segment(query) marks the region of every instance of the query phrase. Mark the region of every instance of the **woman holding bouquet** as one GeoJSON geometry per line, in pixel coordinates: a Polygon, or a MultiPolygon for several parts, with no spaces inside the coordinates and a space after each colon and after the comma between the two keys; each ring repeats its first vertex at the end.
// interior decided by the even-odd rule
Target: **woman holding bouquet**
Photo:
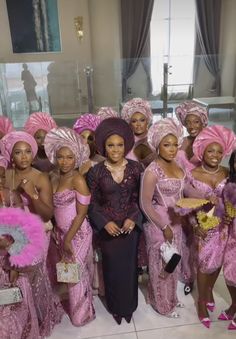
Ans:
{"type": "MultiPolygon", "coordinates": [[[[235,136],[232,131],[222,126],[215,125],[205,128],[196,138],[193,145],[194,156],[202,163],[192,171],[189,177],[189,182],[185,188],[185,195],[194,198],[204,198],[209,200],[216,205],[216,215],[222,210],[222,192],[227,180],[228,174],[228,170],[224,167],[220,165],[222,159],[232,151],[235,141],[235,136]]],[[[195,239],[198,246],[197,261],[197,281],[199,297],[198,304],[198,316],[203,325],[209,328],[211,322],[209,317],[208,310],[212,311],[215,307],[212,290],[221,268],[223,261],[223,255],[228,235],[228,231],[223,222],[219,223],[216,227],[208,231],[202,231],[198,224],[196,218],[193,226],[196,231],[196,235],[195,239]]]]}

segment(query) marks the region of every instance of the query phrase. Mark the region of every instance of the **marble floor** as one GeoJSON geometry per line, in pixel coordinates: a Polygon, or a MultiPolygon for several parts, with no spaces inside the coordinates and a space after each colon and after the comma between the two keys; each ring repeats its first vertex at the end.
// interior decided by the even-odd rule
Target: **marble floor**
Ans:
{"type": "Polygon", "coordinates": [[[223,278],[221,274],[217,281],[214,291],[214,295],[216,303],[216,309],[211,315],[212,323],[210,329],[206,329],[200,324],[196,314],[195,305],[195,290],[192,295],[184,296],[183,289],[183,285],[179,282],[178,289],[178,294],[179,300],[185,304],[185,308],[179,310],[180,318],[172,319],[157,314],[150,306],[146,304],[143,293],[145,293],[145,286],[141,284],[139,290],[139,304],[130,324],[127,324],[123,319],[121,325],[117,325],[110,314],[106,310],[104,306],[98,297],[93,298],[96,312],[96,319],[89,324],[81,328],[77,328],[72,326],[67,316],[64,316],[62,323],[56,326],[50,339],[78,339],[93,338],[99,339],[103,338],[110,339],[182,339],[206,339],[227,339],[236,337],[236,331],[227,331],[228,322],[217,321],[217,317],[222,310],[226,309],[229,302],[229,298],[223,278]]]}

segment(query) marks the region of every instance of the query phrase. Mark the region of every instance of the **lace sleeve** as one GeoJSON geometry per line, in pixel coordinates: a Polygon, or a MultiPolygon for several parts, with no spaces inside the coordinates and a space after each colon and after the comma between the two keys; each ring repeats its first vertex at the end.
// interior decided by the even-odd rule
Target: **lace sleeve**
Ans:
{"type": "Polygon", "coordinates": [[[162,229],[163,228],[167,225],[169,224],[169,219],[167,214],[167,210],[168,209],[163,206],[162,207],[158,213],[153,206],[153,198],[154,192],[158,178],[156,173],[148,168],[147,168],[144,173],[141,182],[140,203],[141,207],[147,218],[150,222],[154,224],[158,227],[162,229]]]}
{"type": "Polygon", "coordinates": [[[87,184],[90,190],[91,194],[91,199],[90,204],[88,210],[89,221],[90,221],[92,227],[98,232],[102,230],[106,224],[110,221],[104,214],[104,212],[100,204],[102,200],[102,193],[99,184],[99,178],[100,180],[99,174],[96,167],[100,165],[95,165],[95,167],[91,168],[87,174],[87,184]]]}

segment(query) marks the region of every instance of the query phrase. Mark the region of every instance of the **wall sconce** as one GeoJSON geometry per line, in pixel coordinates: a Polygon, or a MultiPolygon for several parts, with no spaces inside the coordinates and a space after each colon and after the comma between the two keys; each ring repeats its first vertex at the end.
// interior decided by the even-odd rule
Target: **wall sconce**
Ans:
{"type": "Polygon", "coordinates": [[[82,40],[84,35],[83,26],[83,17],[81,16],[79,16],[74,18],[74,23],[77,37],[80,42],[82,40]]]}

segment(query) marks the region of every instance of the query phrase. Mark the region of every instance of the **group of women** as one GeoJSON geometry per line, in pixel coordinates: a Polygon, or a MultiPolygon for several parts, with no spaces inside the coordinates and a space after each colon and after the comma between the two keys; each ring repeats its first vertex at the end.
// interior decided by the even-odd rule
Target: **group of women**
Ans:
{"type": "Polygon", "coordinates": [[[226,283],[233,303],[219,315],[219,320],[231,320],[228,329],[236,329],[236,260],[236,231],[235,218],[226,218],[224,192],[228,186],[236,181],[235,136],[232,131],[221,126],[208,126],[208,116],[206,110],[192,102],[186,102],[177,107],[176,112],[179,122],[171,118],[162,119],[151,126],[152,112],[148,102],[136,97],[125,104],[120,116],[109,107],[102,107],[97,114],[85,114],[78,118],[73,128],[57,127],[55,122],[48,113],[37,112],[30,115],[22,131],[15,131],[7,118],[1,117],[0,124],[1,141],[0,174],[1,203],[2,207],[20,207],[40,216],[44,222],[47,239],[44,256],[40,263],[22,272],[13,267],[6,266],[9,244],[4,237],[0,237],[1,261],[0,289],[7,283],[26,286],[23,293],[23,304],[0,306],[0,336],[4,339],[35,339],[49,336],[55,324],[60,322],[65,311],[74,326],[81,326],[95,319],[93,303],[93,288],[96,281],[100,288],[104,285],[106,306],[117,323],[121,324],[123,318],[129,323],[138,304],[138,267],[148,265],[149,280],[146,300],[160,315],[179,318],[178,307],[184,307],[177,296],[177,284],[179,279],[185,283],[185,294],[190,293],[196,280],[198,291],[197,313],[202,324],[209,328],[211,323],[209,312],[214,309],[213,287],[220,271],[223,266],[226,283]],[[220,215],[218,226],[207,231],[200,228],[195,211],[182,216],[175,204],[183,197],[206,199],[220,215]],[[56,280],[56,263],[62,261],[79,263],[81,277],[78,283],[67,283],[66,295],[57,293],[59,285],[56,280]],[[173,247],[183,257],[171,274],[166,272],[162,248],[163,242],[173,247]],[[222,158],[231,154],[230,171],[221,165],[222,158]],[[183,139],[183,126],[187,128],[188,136],[183,139]]]}

